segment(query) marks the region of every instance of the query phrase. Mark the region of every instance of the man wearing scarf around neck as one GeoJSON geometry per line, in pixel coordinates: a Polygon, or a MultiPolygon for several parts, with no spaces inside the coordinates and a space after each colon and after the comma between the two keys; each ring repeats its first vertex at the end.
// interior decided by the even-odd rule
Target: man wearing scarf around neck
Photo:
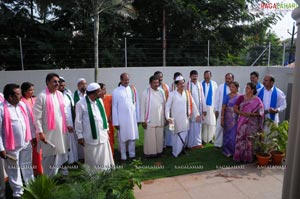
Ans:
{"type": "Polygon", "coordinates": [[[163,149],[163,144],[164,128],[165,120],[164,109],[166,101],[165,96],[163,90],[159,89],[159,80],[157,76],[151,76],[149,80],[150,86],[144,91],[142,95],[141,106],[141,119],[142,125],[145,130],[144,137],[144,153],[145,157],[157,157],[162,155],[163,149]]]}
{"type": "MultiPolygon", "coordinates": [[[[190,91],[191,94],[198,110],[201,116],[201,119],[205,117],[207,113],[207,109],[204,94],[202,85],[198,80],[198,73],[196,70],[192,70],[191,72],[190,70],[190,79],[187,83],[186,87],[188,91],[190,91]]],[[[195,117],[191,117],[190,120],[190,130],[189,128],[187,147],[190,148],[203,148],[201,136],[202,131],[201,126],[201,122],[203,121],[197,122],[195,117]]]]}
{"type": "Polygon", "coordinates": [[[218,87],[217,83],[211,79],[212,76],[211,71],[206,70],[204,73],[204,80],[201,82],[205,98],[205,103],[207,108],[207,112],[203,119],[202,126],[202,137],[201,135],[202,140],[202,144],[205,144],[209,142],[212,142],[213,137],[215,133],[216,125],[216,119],[214,111],[215,101],[214,99],[215,93],[218,87]]]}
{"type": "MultiPolygon", "coordinates": [[[[264,87],[263,87],[257,91],[257,95],[261,100],[263,103],[265,111],[264,110],[265,116],[265,120],[267,119],[266,118],[270,119],[276,124],[280,123],[279,122],[279,112],[281,112],[285,110],[287,106],[285,94],[279,88],[275,87],[274,82],[275,84],[275,80],[274,76],[270,75],[266,75],[263,80],[263,83],[264,87]]],[[[264,131],[269,132],[269,123],[265,121],[264,126],[264,131]]]]}
{"type": "Polygon", "coordinates": [[[230,89],[229,85],[234,81],[234,75],[231,73],[227,73],[225,76],[225,83],[222,84],[217,88],[215,98],[215,115],[217,122],[216,124],[215,141],[214,145],[216,149],[220,149],[223,145],[223,128],[221,125],[221,113],[223,102],[224,97],[228,94],[230,93],[230,89]]]}
{"type": "Polygon", "coordinates": [[[73,131],[72,125],[67,123],[67,112],[65,109],[64,98],[61,92],[58,91],[59,85],[59,76],[54,73],[49,73],[46,77],[46,83],[47,87],[37,96],[35,104],[33,109],[36,129],[39,138],[38,147],[41,147],[43,151],[42,158],[42,163],[45,174],[49,176],[53,176],[57,174],[59,169],[61,168],[65,169],[61,166],[67,161],[68,144],[67,133],[69,131],[73,131]]]}
{"type": "Polygon", "coordinates": [[[9,178],[9,183],[13,192],[13,198],[20,198],[23,193],[23,189],[22,176],[26,185],[29,181],[34,179],[32,167],[32,147],[30,143],[31,139],[33,145],[36,145],[36,141],[35,136],[34,127],[31,119],[30,119],[28,111],[24,102],[20,101],[22,96],[21,91],[19,85],[13,84],[7,84],[4,88],[4,95],[5,101],[0,104],[0,150],[0,155],[5,161],[5,167],[7,174],[9,178]],[[9,156],[15,158],[15,160],[8,158],[9,156]]]}
{"type": "Polygon", "coordinates": [[[86,164],[93,169],[100,170],[105,170],[110,169],[114,167],[114,162],[110,145],[109,140],[109,133],[108,122],[105,111],[102,99],[100,98],[101,90],[99,83],[90,83],[87,88],[87,95],[79,101],[76,105],[76,109],[75,128],[78,138],[78,143],[83,146],[85,159],[85,164],[86,164]]]}
{"type": "Polygon", "coordinates": [[[112,118],[114,127],[118,130],[119,148],[120,146],[121,159],[123,163],[127,158],[126,150],[128,145],[129,158],[134,159],[136,154],[135,151],[135,140],[139,139],[138,128],[138,122],[140,122],[138,93],[134,86],[129,84],[130,80],[130,77],[128,73],[122,73],[120,76],[121,83],[119,87],[115,88],[112,94],[112,118]]]}
{"type": "Polygon", "coordinates": [[[178,76],[175,80],[176,87],[175,91],[171,92],[166,104],[165,111],[165,116],[169,123],[173,122],[171,119],[172,117],[174,119],[174,132],[172,135],[172,153],[174,157],[178,157],[182,151],[186,146],[186,140],[190,126],[189,121],[190,117],[194,117],[196,122],[200,122],[200,116],[199,112],[190,92],[185,89],[185,81],[182,76],[178,76]]]}

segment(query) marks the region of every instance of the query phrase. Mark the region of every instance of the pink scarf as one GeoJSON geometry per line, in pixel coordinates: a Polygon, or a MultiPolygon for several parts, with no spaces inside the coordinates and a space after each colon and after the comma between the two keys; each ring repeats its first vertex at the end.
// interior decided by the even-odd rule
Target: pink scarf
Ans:
{"type": "MultiPolygon", "coordinates": [[[[5,134],[6,148],[9,150],[14,150],[15,148],[14,136],[13,129],[11,123],[11,119],[10,114],[8,108],[7,102],[5,99],[4,104],[4,120],[5,134]]],[[[27,115],[25,110],[23,106],[20,104],[18,104],[18,107],[20,107],[20,109],[24,118],[26,126],[25,139],[26,143],[27,142],[31,140],[31,132],[28,115],[27,115]]]]}
{"type": "Polygon", "coordinates": [[[36,99],[34,98],[30,98],[32,103],[32,104],[29,103],[26,98],[22,97],[21,101],[22,100],[27,106],[29,111],[29,113],[31,117],[32,121],[34,121],[33,110],[33,106],[35,102],[36,99]]]}
{"type": "MultiPolygon", "coordinates": [[[[47,87],[46,90],[46,110],[47,116],[48,130],[53,130],[56,128],[55,119],[55,111],[57,110],[54,110],[53,101],[51,95],[47,87]]],[[[64,103],[62,97],[63,97],[61,93],[57,91],[55,91],[55,93],[57,97],[59,104],[63,121],[62,120],[63,126],[63,133],[67,133],[66,118],[64,107],[64,103]]]]}

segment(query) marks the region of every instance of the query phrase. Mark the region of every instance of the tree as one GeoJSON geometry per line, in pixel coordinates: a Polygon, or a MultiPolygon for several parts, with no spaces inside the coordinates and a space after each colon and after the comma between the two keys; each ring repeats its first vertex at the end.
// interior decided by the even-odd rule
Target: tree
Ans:
{"type": "Polygon", "coordinates": [[[94,21],[94,56],[95,78],[95,82],[97,82],[98,73],[99,61],[98,45],[99,43],[99,27],[100,15],[102,15],[106,13],[114,13],[120,15],[124,17],[132,17],[133,19],[135,11],[132,6],[133,1],[129,0],[75,0],[75,1],[79,7],[87,11],[93,19],[94,21]]]}

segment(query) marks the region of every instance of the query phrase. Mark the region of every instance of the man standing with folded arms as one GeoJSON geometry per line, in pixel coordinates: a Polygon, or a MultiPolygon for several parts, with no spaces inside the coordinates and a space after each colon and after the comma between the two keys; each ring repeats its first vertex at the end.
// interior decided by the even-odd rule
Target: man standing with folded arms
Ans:
{"type": "Polygon", "coordinates": [[[67,134],[65,134],[69,131],[73,131],[71,124],[67,124],[67,117],[65,109],[64,98],[61,92],[58,91],[59,85],[59,76],[54,73],[49,73],[46,77],[46,83],[47,87],[37,96],[35,105],[34,106],[34,115],[36,130],[38,134],[39,140],[38,147],[41,147],[43,151],[43,156],[42,163],[45,174],[49,176],[53,176],[57,174],[59,169],[67,160],[68,145],[67,134]]]}

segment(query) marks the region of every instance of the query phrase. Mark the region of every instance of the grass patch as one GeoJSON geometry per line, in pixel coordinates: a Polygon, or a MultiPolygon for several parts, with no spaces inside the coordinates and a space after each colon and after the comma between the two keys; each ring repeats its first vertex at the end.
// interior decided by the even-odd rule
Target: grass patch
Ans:
{"type": "MultiPolygon", "coordinates": [[[[219,167],[226,166],[239,165],[235,162],[231,159],[233,158],[228,158],[223,155],[221,150],[216,150],[212,144],[208,144],[202,149],[198,149],[188,150],[186,154],[181,154],[178,158],[173,157],[171,153],[173,149],[169,148],[164,149],[163,156],[158,158],[144,158],[143,152],[144,132],[143,128],[140,125],[139,130],[140,139],[136,141],[136,158],[141,160],[142,164],[141,169],[141,180],[146,180],[160,178],[168,177],[186,174],[205,171],[217,169],[219,167]]],[[[121,165],[120,158],[120,154],[118,151],[118,143],[115,143],[115,165],[121,165]]],[[[127,160],[125,164],[130,163],[130,160],[127,160]]]]}

